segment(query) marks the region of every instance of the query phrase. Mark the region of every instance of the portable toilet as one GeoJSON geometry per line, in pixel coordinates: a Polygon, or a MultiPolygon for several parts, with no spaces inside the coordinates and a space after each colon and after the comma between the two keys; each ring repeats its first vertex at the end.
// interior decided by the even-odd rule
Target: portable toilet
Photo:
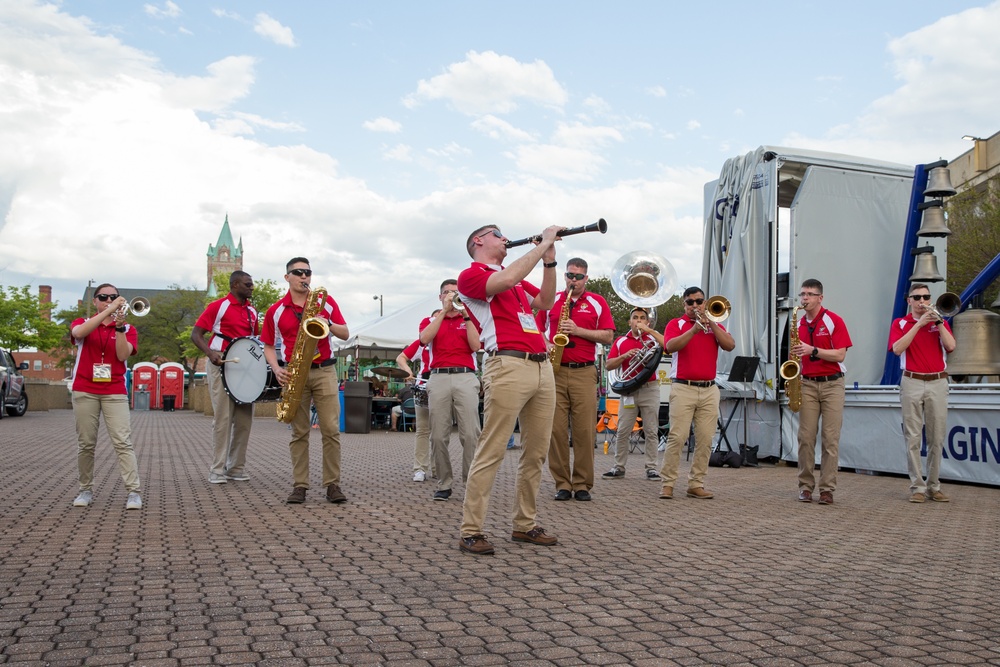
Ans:
{"type": "Polygon", "coordinates": [[[167,411],[183,408],[184,400],[184,368],[181,364],[174,362],[167,362],[160,365],[159,370],[160,393],[161,399],[159,407],[167,411]]]}
{"type": "Polygon", "coordinates": [[[150,362],[138,362],[132,368],[132,408],[147,410],[158,405],[159,389],[159,379],[158,366],[150,362]],[[136,403],[139,396],[143,398],[136,403]]]}

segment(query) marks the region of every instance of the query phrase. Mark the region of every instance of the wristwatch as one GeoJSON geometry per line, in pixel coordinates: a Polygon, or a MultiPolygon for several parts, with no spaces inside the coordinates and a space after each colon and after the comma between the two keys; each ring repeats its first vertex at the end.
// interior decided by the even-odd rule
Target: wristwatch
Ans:
{"type": "Polygon", "coordinates": [[[812,351],[810,355],[810,360],[815,362],[819,360],[818,354],[818,350],[819,349],[814,346],[812,351]]]}
{"type": "Polygon", "coordinates": [[[558,261],[554,261],[550,263],[544,263],[543,261],[543,267],[546,268],[554,268],[558,266],[558,261]]]}
{"type": "Polygon", "coordinates": [[[115,328],[116,332],[125,332],[127,328],[123,325],[119,326],[120,325],[116,325],[115,328]]]}

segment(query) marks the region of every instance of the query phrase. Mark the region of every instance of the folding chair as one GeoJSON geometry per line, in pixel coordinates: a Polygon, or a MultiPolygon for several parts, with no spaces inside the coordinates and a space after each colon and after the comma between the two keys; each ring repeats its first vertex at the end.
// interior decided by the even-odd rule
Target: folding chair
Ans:
{"type": "Polygon", "coordinates": [[[401,405],[400,423],[401,427],[404,432],[415,428],[416,419],[415,406],[415,401],[412,397],[405,400],[401,405]]]}

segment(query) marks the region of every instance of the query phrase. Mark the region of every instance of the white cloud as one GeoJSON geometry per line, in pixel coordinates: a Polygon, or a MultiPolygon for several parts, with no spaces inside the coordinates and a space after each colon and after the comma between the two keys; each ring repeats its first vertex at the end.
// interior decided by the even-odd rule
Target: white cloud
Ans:
{"type": "Polygon", "coordinates": [[[506,121],[496,117],[491,114],[488,114],[474,120],[471,124],[473,128],[489,137],[493,139],[520,142],[528,142],[533,141],[532,135],[528,132],[515,127],[506,121]]]}
{"type": "Polygon", "coordinates": [[[481,53],[469,51],[464,61],[449,65],[445,73],[418,83],[417,90],[404,98],[403,104],[411,109],[426,101],[442,99],[448,101],[460,112],[471,115],[482,115],[492,113],[508,113],[517,109],[519,100],[526,100],[548,107],[560,108],[566,103],[567,93],[555,78],[550,68],[544,62],[522,63],[509,56],[504,56],[491,51],[481,53]]]}
{"type": "Polygon", "coordinates": [[[226,109],[235,101],[244,97],[248,94],[254,82],[254,68],[256,61],[252,56],[230,56],[207,66],[209,76],[203,77],[170,78],[161,82],[163,98],[178,107],[189,107],[200,110],[217,112],[226,109]]]}
{"type": "Polygon", "coordinates": [[[701,127],[701,122],[692,119],[687,122],[685,126],[687,130],[693,130],[697,129],[701,127]]]}
{"type": "Polygon", "coordinates": [[[283,122],[265,118],[258,115],[241,112],[230,112],[214,121],[213,126],[216,130],[233,136],[240,135],[254,135],[256,127],[283,132],[302,132],[306,130],[301,124],[293,122],[283,122]]]}
{"type": "Polygon", "coordinates": [[[471,150],[454,142],[450,142],[441,149],[435,149],[431,148],[427,149],[428,154],[436,157],[449,158],[456,156],[467,156],[472,154],[471,150]]]}
{"type": "Polygon", "coordinates": [[[237,13],[229,10],[218,8],[214,8],[210,11],[218,18],[223,18],[240,21],[243,18],[237,13]]]}
{"type": "Polygon", "coordinates": [[[402,131],[402,125],[398,122],[385,117],[379,117],[372,120],[366,121],[362,124],[363,128],[373,132],[398,133],[402,131]]]}
{"type": "Polygon", "coordinates": [[[143,4],[144,11],[149,15],[155,18],[176,18],[182,13],[180,7],[170,0],[166,0],[162,9],[153,4],[143,4]]]}
{"type": "Polygon", "coordinates": [[[666,97],[667,93],[666,89],[660,85],[654,85],[646,88],[645,91],[650,96],[658,98],[662,98],[666,97]]]}
{"type": "Polygon", "coordinates": [[[390,147],[383,146],[382,155],[384,159],[392,161],[403,162],[413,162],[412,151],[412,147],[405,144],[397,144],[396,146],[390,147]]]}
{"type": "Polygon", "coordinates": [[[268,40],[278,45],[290,47],[296,47],[296,42],[292,30],[279,22],[265,13],[261,12],[256,15],[254,26],[254,32],[268,40]]]}
{"type": "Polygon", "coordinates": [[[604,146],[612,142],[621,142],[623,138],[620,132],[615,128],[598,126],[587,126],[580,123],[559,123],[553,137],[553,141],[561,145],[587,148],[604,146]]]}

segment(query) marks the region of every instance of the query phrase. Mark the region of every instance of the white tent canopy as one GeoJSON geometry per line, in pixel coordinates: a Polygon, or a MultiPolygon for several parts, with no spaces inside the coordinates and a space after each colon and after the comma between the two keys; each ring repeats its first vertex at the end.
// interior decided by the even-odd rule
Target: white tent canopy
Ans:
{"type": "Polygon", "coordinates": [[[433,295],[412,304],[404,308],[351,329],[353,333],[347,341],[333,340],[334,354],[339,357],[352,355],[356,358],[394,359],[408,345],[418,338],[420,322],[441,305],[437,295],[433,295]]]}

